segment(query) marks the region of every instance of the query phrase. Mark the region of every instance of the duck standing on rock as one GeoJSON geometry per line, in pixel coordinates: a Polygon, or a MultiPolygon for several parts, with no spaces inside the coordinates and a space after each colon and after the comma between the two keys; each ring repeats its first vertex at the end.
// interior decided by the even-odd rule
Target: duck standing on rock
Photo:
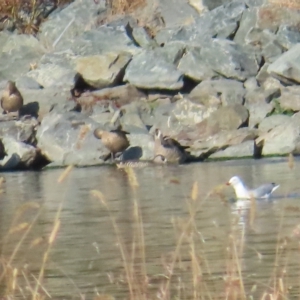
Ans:
{"type": "Polygon", "coordinates": [[[104,130],[100,128],[96,128],[94,131],[94,136],[99,139],[101,139],[102,142],[105,146],[110,152],[110,156],[112,160],[115,159],[117,153],[121,153],[126,150],[129,146],[130,145],[126,135],[130,133],[123,131],[121,126],[118,126],[117,129],[108,131],[104,130]]]}
{"type": "Polygon", "coordinates": [[[1,99],[1,106],[3,110],[3,112],[7,113],[18,112],[18,116],[19,116],[19,112],[23,105],[23,98],[21,94],[13,81],[8,81],[5,89],[3,92],[1,99]]]}
{"type": "Polygon", "coordinates": [[[161,156],[165,157],[166,160],[171,163],[183,163],[185,162],[187,158],[187,154],[185,151],[185,147],[184,147],[179,143],[175,140],[167,136],[163,136],[162,132],[158,129],[156,129],[155,132],[155,143],[154,148],[155,156],[161,155],[161,156]]]}

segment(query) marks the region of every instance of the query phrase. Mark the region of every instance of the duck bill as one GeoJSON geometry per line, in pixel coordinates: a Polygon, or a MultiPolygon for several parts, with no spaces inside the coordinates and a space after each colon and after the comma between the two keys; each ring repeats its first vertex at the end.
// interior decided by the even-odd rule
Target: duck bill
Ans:
{"type": "Polygon", "coordinates": [[[225,185],[230,186],[231,185],[230,182],[226,182],[225,185]]]}

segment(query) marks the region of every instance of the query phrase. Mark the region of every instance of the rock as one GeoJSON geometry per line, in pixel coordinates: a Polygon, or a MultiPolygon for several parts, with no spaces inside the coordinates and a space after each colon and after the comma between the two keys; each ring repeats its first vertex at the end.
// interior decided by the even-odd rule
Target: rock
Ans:
{"type": "Polygon", "coordinates": [[[76,104],[75,102],[71,101],[71,95],[69,91],[59,89],[55,88],[37,89],[24,89],[20,88],[20,91],[23,97],[24,102],[24,106],[21,110],[22,115],[28,114],[36,117],[40,120],[42,120],[45,114],[49,113],[53,108],[57,104],[63,105],[72,102],[73,107],[75,108],[76,104]]]}
{"type": "Polygon", "coordinates": [[[279,88],[271,88],[266,90],[262,87],[260,87],[256,89],[251,91],[248,91],[245,96],[245,106],[247,106],[247,108],[250,104],[259,103],[269,103],[274,99],[276,99],[280,97],[281,91],[279,88]]]}
{"type": "Polygon", "coordinates": [[[72,164],[78,166],[84,166],[100,164],[104,162],[99,158],[108,155],[109,151],[104,146],[101,141],[95,138],[93,134],[94,129],[98,126],[93,120],[75,112],[61,113],[61,114],[53,112],[46,115],[42,121],[36,135],[38,143],[37,145],[45,157],[52,162],[50,166],[64,166],[72,164]]]}
{"type": "Polygon", "coordinates": [[[212,136],[208,139],[204,141],[200,139],[201,140],[196,140],[188,144],[190,146],[190,150],[191,154],[197,157],[201,156],[202,157],[207,157],[212,154],[225,149],[228,147],[235,145],[239,145],[245,142],[250,141],[254,141],[254,139],[258,137],[258,129],[240,128],[241,129],[235,130],[222,131],[212,136]]]}
{"type": "Polygon", "coordinates": [[[179,26],[177,24],[171,28],[169,26],[159,31],[155,38],[158,44],[160,45],[166,42],[173,41],[181,41],[192,47],[200,47],[205,44],[207,40],[213,37],[224,39],[228,38],[233,35],[238,27],[238,23],[240,20],[243,12],[245,8],[245,4],[238,1],[232,1],[230,2],[218,7],[211,11],[204,13],[199,17],[194,18],[194,20],[183,26],[179,26]]]}
{"type": "Polygon", "coordinates": [[[151,38],[145,29],[146,28],[140,27],[136,27],[132,28],[132,37],[133,37],[135,42],[141,47],[147,49],[158,47],[158,45],[156,41],[151,38]]]}
{"type": "Polygon", "coordinates": [[[82,34],[88,29],[96,28],[101,12],[105,11],[105,5],[104,1],[95,2],[93,1],[85,3],[79,0],[76,0],[61,10],[57,10],[49,16],[47,20],[40,25],[39,32],[38,36],[42,43],[49,48],[57,48],[61,45],[65,45],[71,40],[75,39],[82,34]]]}
{"type": "Polygon", "coordinates": [[[223,150],[216,152],[209,156],[209,158],[213,159],[220,158],[242,158],[253,157],[254,155],[255,149],[255,145],[254,141],[247,141],[237,145],[230,146],[224,150],[223,150]]]}
{"type": "Polygon", "coordinates": [[[261,132],[268,132],[274,128],[285,123],[290,121],[291,119],[291,117],[286,115],[282,115],[278,114],[279,115],[272,115],[262,120],[259,125],[259,128],[261,132]]]}
{"type": "Polygon", "coordinates": [[[31,35],[26,35],[8,34],[5,32],[1,32],[0,39],[1,41],[1,36],[4,42],[1,46],[2,50],[0,53],[0,80],[11,80],[15,81],[21,76],[26,74],[39,60],[43,54],[44,50],[37,39],[31,35]]]}
{"type": "Polygon", "coordinates": [[[219,99],[213,102],[217,103],[221,102],[223,106],[237,104],[243,104],[245,91],[242,83],[234,80],[224,79],[218,80],[207,80],[203,81],[194,88],[189,95],[192,100],[199,102],[205,105],[211,104],[213,99],[219,99]]]}
{"type": "Polygon", "coordinates": [[[15,141],[23,143],[30,144],[34,145],[36,143],[35,134],[38,124],[37,120],[33,118],[29,119],[28,118],[24,120],[10,121],[0,122],[0,137],[1,139],[6,137],[13,138],[15,141]]]}
{"type": "Polygon", "coordinates": [[[115,85],[122,81],[123,74],[125,69],[131,58],[131,55],[126,53],[107,53],[103,55],[97,55],[85,57],[80,57],[76,59],[76,70],[82,77],[86,83],[95,88],[101,89],[115,85]]]}
{"type": "Polygon", "coordinates": [[[36,82],[35,80],[25,75],[20,77],[16,80],[16,85],[21,89],[35,89],[33,90],[41,89],[41,85],[36,82]]]}
{"type": "Polygon", "coordinates": [[[188,131],[184,131],[180,132],[179,137],[187,138],[193,140],[198,139],[203,141],[212,136],[224,130],[232,130],[237,129],[243,125],[247,123],[249,115],[248,111],[243,105],[238,104],[234,105],[230,105],[223,107],[221,107],[217,110],[211,113],[210,116],[199,123],[196,124],[192,130],[191,127],[188,131]]]}
{"type": "Polygon", "coordinates": [[[54,64],[42,64],[36,69],[32,70],[25,75],[35,80],[40,85],[45,88],[59,88],[69,90],[74,87],[74,79],[76,74],[75,70],[58,65],[54,64]]]}
{"type": "Polygon", "coordinates": [[[257,145],[263,145],[262,155],[285,155],[289,153],[292,153],[296,155],[300,153],[300,117],[299,113],[297,113],[286,122],[274,128],[268,132],[259,136],[255,141],[257,145]]]}
{"type": "Polygon", "coordinates": [[[276,34],[276,40],[279,45],[286,50],[288,50],[298,43],[300,43],[300,34],[298,29],[297,26],[280,25],[278,30],[276,34]]]}
{"type": "Polygon", "coordinates": [[[65,51],[70,53],[74,56],[86,56],[101,55],[106,53],[117,52],[115,53],[126,52],[132,54],[136,54],[140,52],[141,48],[137,47],[134,42],[128,37],[125,26],[112,27],[108,26],[102,26],[96,29],[89,30],[76,37],[69,40],[64,40],[58,43],[56,47],[56,51],[65,51]]]}
{"type": "Polygon", "coordinates": [[[213,70],[209,65],[203,58],[201,54],[201,48],[196,47],[187,51],[186,55],[183,56],[178,66],[178,69],[183,72],[186,76],[197,82],[198,82],[209,79],[218,77],[217,73],[213,71],[213,70]]]}
{"type": "Polygon", "coordinates": [[[167,61],[163,54],[152,50],[146,50],[139,54],[135,55],[130,63],[126,69],[125,74],[124,80],[137,87],[147,89],[157,89],[178,90],[183,87],[183,74],[177,70],[175,65],[172,63],[167,61]]]}
{"type": "Polygon", "coordinates": [[[263,101],[264,102],[256,103],[250,103],[247,107],[249,111],[250,116],[249,119],[249,128],[253,128],[257,126],[258,124],[264,120],[267,115],[271,113],[274,109],[274,107],[272,103],[267,103],[263,101]]]}
{"type": "MultiPolygon", "coordinates": [[[[200,48],[199,47],[197,56],[194,55],[194,62],[187,64],[184,56],[180,62],[178,68],[180,70],[187,76],[195,80],[212,79],[216,73],[227,78],[239,80],[243,81],[250,76],[254,76],[257,74],[258,66],[255,55],[247,52],[240,46],[229,40],[217,39],[206,40],[208,41],[200,48]],[[201,65],[201,71],[196,71],[199,67],[201,65]],[[195,74],[198,74],[199,78],[195,78],[195,74]]],[[[197,51],[195,47],[193,51],[197,51]]]]}
{"type": "Polygon", "coordinates": [[[152,136],[148,134],[144,133],[131,133],[128,137],[130,143],[130,147],[126,149],[123,155],[123,159],[126,160],[132,160],[136,159],[145,160],[151,160],[153,159],[154,147],[154,140],[152,136]]]}
{"type": "Polygon", "coordinates": [[[275,61],[268,67],[268,73],[282,81],[286,83],[291,83],[296,82],[300,83],[300,43],[294,46],[289,50],[283,54],[275,61]]]}
{"type": "Polygon", "coordinates": [[[34,147],[30,145],[24,143],[17,140],[14,137],[8,136],[2,139],[5,149],[6,155],[3,160],[0,161],[0,170],[12,170],[29,169],[34,167],[37,160],[40,155],[39,150],[34,147]]]}
{"type": "Polygon", "coordinates": [[[288,87],[282,88],[281,92],[281,96],[278,99],[279,104],[281,109],[284,111],[293,111],[295,112],[300,111],[300,103],[299,99],[300,87],[298,86],[292,86],[288,87]]]}
{"type": "Polygon", "coordinates": [[[249,78],[244,82],[244,86],[246,90],[251,91],[257,89],[258,87],[257,81],[255,77],[251,77],[249,78]]]}
{"type": "Polygon", "coordinates": [[[171,116],[175,118],[179,123],[184,125],[185,126],[191,126],[191,127],[195,126],[195,124],[199,123],[210,116],[213,112],[217,110],[217,107],[207,107],[201,104],[198,104],[194,103],[187,99],[181,99],[175,103],[174,107],[171,112],[171,116]]]}

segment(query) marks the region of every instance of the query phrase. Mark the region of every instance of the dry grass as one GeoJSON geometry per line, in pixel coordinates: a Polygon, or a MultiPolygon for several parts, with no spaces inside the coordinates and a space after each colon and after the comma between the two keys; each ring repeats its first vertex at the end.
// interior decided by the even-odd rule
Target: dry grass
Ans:
{"type": "Polygon", "coordinates": [[[20,33],[35,34],[38,32],[40,23],[46,19],[49,13],[59,6],[64,5],[73,1],[74,0],[0,0],[0,23],[1,27],[5,27],[5,26],[10,24],[11,28],[16,28],[20,33]]]}
{"type": "Polygon", "coordinates": [[[142,7],[146,5],[146,0],[106,0],[106,4],[108,8],[110,8],[112,14],[115,15],[132,13],[133,12],[138,8],[142,7]]]}
{"type": "Polygon", "coordinates": [[[293,9],[300,9],[300,0],[269,0],[267,1],[271,4],[277,5],[281,7],[285,7],[293,9]]]}

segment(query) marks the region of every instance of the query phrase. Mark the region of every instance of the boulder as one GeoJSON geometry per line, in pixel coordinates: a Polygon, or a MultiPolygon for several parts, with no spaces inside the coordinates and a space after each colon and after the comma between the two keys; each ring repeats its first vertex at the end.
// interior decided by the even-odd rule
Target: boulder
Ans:
{"type": "Polygon", "coordinates": [[[245,90],[242,83],[234,80],[224,79],[218,80],[207,80],[203,81],[199,84],[190,92],[189,97],[194,101],[196,101],[205,105],[210,105],[214,102],[216,104],[221,102],[223,106],[237,104],[243,104],[244,98],[245,90]],[[212,102],[213,99],[217,99],[216,100],[212,102]]]}
{"type": "Polygon", "coordinates": [[[199,157],[207,157],[216,152],[221,151],[231,146],[235,145],[239,145],[245,142],[250,141],[254,141],[258,136],[258,129],[241,128],[237,130],[222,131],[212,136],[208,139],[203,141],[204,140],[197,140],[187,143],[190,147],[190,151],[192,155],[199,157]]]}
{"type": "Polygon", "coordinates": [[[279,57],[276,61],[269,65],[268,70],[267,68],[268,73],[286,83],[291,83],[295,82],[300,83],[300,43],[294,46],[286,52],[279,57]]]}
{"type": "Polygon", "coordinates": [[[295,112],[300,111],[300,100],[299,102],[300,87],[298,86],[292,86],[288,87],[285,87],[281,89],[281,95],[278,99],[279,104],[282,111],[291,111],[295,112]]]}
{"type": "Polygon", "coordinates": [[[80,57],[76,59],[76,70],[81,76],[87,84],[95,88],[101,89],[115,85],[122,81],[122,76],[123,78],[125,68],[131,59],[131,55],[127,53],[107,53],[103,55],[96,55],[92,56],[80,57]]]}
{"type": "Polygon", "coordinates": [[[184,56],[179,63],[178,68],[180,70],[187,76],[197,81],[201,81],[205,79],[210,79],[216,76],[215,74],[228,78],[242,81],[251,76],[256,76],[258,69],[258,64],[254,54],[248,52],[242,47],[231,41],[222,39],[208,39],[201,48],[192,48],[195,54],[196,50],[198,53],[190,58],[188,63],[184,56]],[[198,70],[200,65],[200,72],[198,70]]]}
{"type": "Polygon", "coordinates": [[[132,60],[126,69],[125,74],[124,80],[135,86],[139,88],[150,89],[155,89],[178,90],[183,87],[183,74],[177,70],[175,65],[171,62],[166,59],[165,55],[159,52],[152,50],[146,50],[141,53],[134,56],[132,60]]]}
{"type": "Polygon", "coordinates": [[[0,32],[0,42],[2,38],[3,44],[1,44],[0,61],[0,81],[5,80],[11,80],[15,81],[21,76],[26,74],[31,68],[33,68],[42,56],[45,50],[41,45],[37,39],[31,35],[25,35],[9,34],[6,32],[0,32]]]}
{"type": "Polygon", "coordinates": [[[44,117],[38,130],[36,135],[38,143],[37,144],[43,155],[52,163],[51,166],[64,166],[72,164],[78,166],[84,166],[100,164],[104,162],[99,158],[108,154],[109,152],[104,146],[101,141],[95,138],[93,134],[94,129],[98,126],[93,120],[75,112],[62,113],[52,112],[44,117]]]}
{"type": "Polygon", "coordinates": [[[49,16],[47,20],[40,25],[38,37],[45,46],[51,49],[56,48],[63,48],[72,40],[81,35],[88,29],[92,29],[97,27],[97,20],[99,23],[99,17],[101,17],[101,12],[105,12],[105,3],[102,1],[97,2],[91,1],[84,3],[80,0],[76,0],[61,10],[57,10],[49,16]]]}
{"type": "Polygon", "coordinates": [[[17,140],[11,136],[7,136],[2,139],[5,149],[6,155],[0,162],[0,170],[11,170],[30,169],[35,167],[35,162],[39,160],[40,154],[39,150],[33,146],[29,145],[17,140]]]}
{"type": "Polygon", "coordinates": [[[258,128],[259,128],[261,132],[268,132],[274,128],[285,123],[290,122],[291,118],[290,116],[278,114],[276,115],[272,115],[266,118],[261,121],[258,128]]]}
{"type": "Polygon", "coordinates": [[[285,155],[289,153],[292,153],[296,155],[300,154],[300,114],[298,113],[282,124],[277,126],[266,133],[261,134],[256,140],[256,144],[263,147],[262,151],[262,155],[266,156],[267,155],[285,155]]]}
{"type": "Polygon", "coordinates": [[[226,149],[216,152],[209,156],[210,159],[218,159],[223,158],[221,159],[231,158],[229,159],[238,158],[242,158],[253,157],[255,152],[255,145],[254,141],[247,141],[240,144],[227,147],[226,149]]]}
{"type": "Polygon", "coordinates": [[[249,111],[250,116],[249,117],[249,128],[253,128],[255,127],[263,121],[267,115],[271,113],[274,109],[274,107],[272,103],[267,103],[263,101],[259,103],[250,103],[247,107],[249,111]]]}
{"type": "Polygon", "coordinates": [[[223,130],[232,130],[237,129],[243,125],[245,125],[248,120],[249,115],[248,111],[244,106],[239,104],[230,105],[222,107],[215,111],[210,114],[210,116],[194,126],[199,136],[208,137],[217,133],[223,130]]]}

